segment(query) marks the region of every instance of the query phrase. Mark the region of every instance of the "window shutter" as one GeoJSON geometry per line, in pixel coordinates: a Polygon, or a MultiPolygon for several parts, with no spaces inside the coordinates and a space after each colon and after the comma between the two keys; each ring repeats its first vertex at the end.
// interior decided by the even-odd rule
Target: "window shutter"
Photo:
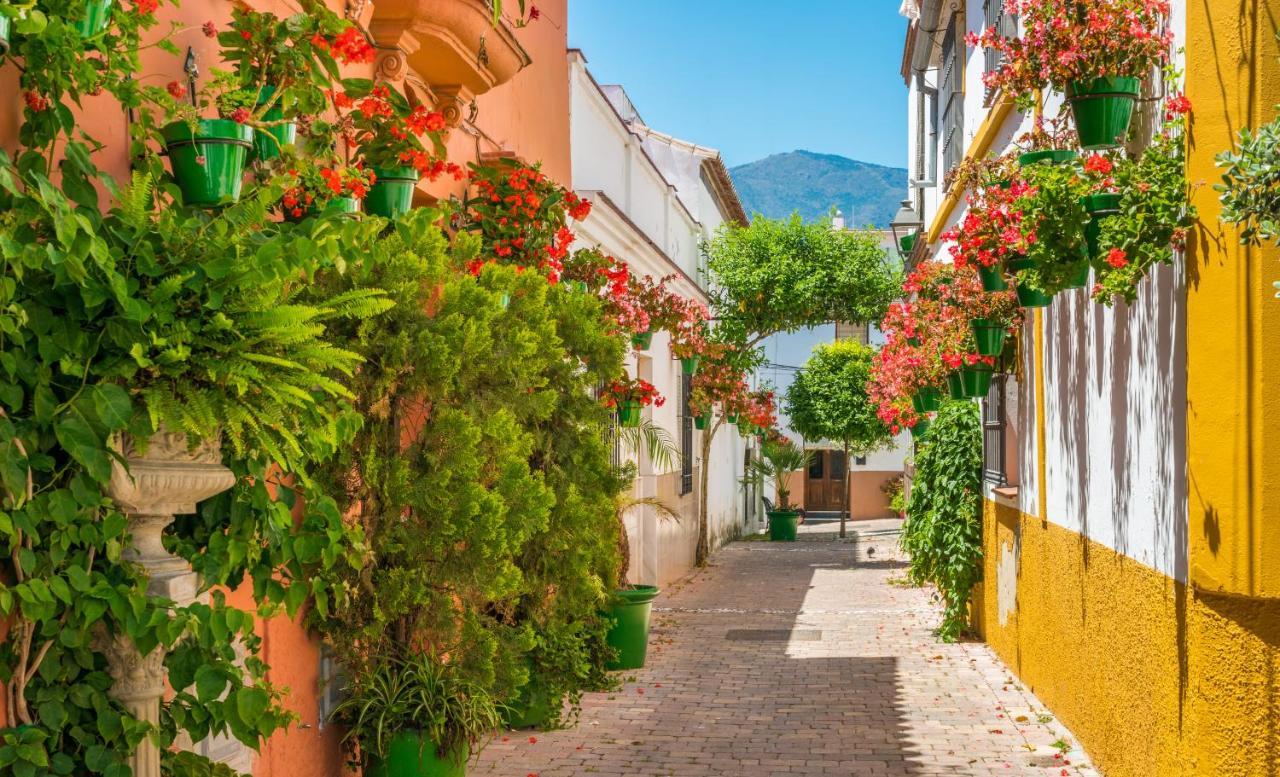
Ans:
{"type": "Polygon", "coordinates": [[[943,146],[944,174],[954,168],[963,159],[963,98],[964,94],[963,69],[958,50],[958,14],[953,14],[949,21],[942,41],[941,62],[939,80],[939,97],[943,106],[943,146]]]}

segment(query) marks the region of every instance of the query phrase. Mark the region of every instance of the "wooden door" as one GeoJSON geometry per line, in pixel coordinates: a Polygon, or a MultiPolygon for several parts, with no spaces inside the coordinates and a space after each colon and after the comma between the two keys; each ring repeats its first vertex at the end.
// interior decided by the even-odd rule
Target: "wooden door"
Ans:
{"type": "Polygon", "coordinates": [[[844,484],[846,465],[844,453],[840,450],[814,450],[806,476],[805,507],[807,511],[831,512],[843,509],[842,495],[844,484]]]}

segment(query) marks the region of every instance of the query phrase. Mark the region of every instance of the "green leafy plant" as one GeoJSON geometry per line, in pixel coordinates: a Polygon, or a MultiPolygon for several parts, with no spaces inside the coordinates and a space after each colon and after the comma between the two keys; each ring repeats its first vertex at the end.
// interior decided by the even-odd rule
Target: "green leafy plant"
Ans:
{"type": "Polygon", "coordinates": [[[899,476],[886,480],[881,486],[881,492],[888,498],[890,510],[896,515],[901,516],[905,515],[906,508],[905,489],[904,477],[899,476]]]}
{"type": "MultiPolygon", "coordinates": [[[[1249,245],[1280,241],[1280,134],[1280,118],[1254,129],[1241,128],[1236,148],[1219,154],[1217,158],[1218,167],[1223,168],[1222,183],[1216,185],[1222,205],[1221,220],[1239,226],[1239,239],[1242,244],[1249,245]]],[[[1274,284],[1280,299],[1280,280],[1274,284]]]]}
{"type": "Polygon", "coordinates": [[[771,481],[775,486],[778,501],[777,508],[780,512],[791,510],[788,476],[792,473],[807,467],[811,458],[811,453],[784,439],[767,440],[762,446],[760,457],[752,460],[748,468],[744,482],[763,488],[771,481]]]}
{"type": "Polygon", "coordinates": [[[1018,175],[1025,186],[1014,205],[1022,211],[1024,228],[1035,237],[1028,244],[1026,255],[1035,266],[1018,277],[1019,281],[1046,293],[1053,294],[1070,287],[1082,264],[1088,257],[1084,228],[1090,217],[1081,200],[1090,191],[1078,162],[1051,164],[1040,163],[1023,167],[1018,175]]]}
{"type": "Polygon", "coordinates": [[[969,600],[972,587],[982,579],[982,435],[978,407],[974,402],[945,403],[932,425],[924,447],[916,455],[916,473],[912,485],[902,537],[902,545],[910,556],[909,578],[916,584],[933,584],[944,604],[943,620],[938,630],[939,638],[950,643],[967,629],[969,600]]]}
{"type": "Polygon", "coordinates": [[[428,653],[410,654],[372,662],[375,670],[361,675],[346,688],[347,697],[334,709],[333,717],[347,727],[343,741],[358,748],[361,763],[367,767],[372,759],[384,759],[391,741],[402,732],[421,733],[425,747],[435,747],[438,757],[465,760],[480,752],[486,738],[501,726],[500,708],[482,686],[464,676],[447,663],[428,653]]]}

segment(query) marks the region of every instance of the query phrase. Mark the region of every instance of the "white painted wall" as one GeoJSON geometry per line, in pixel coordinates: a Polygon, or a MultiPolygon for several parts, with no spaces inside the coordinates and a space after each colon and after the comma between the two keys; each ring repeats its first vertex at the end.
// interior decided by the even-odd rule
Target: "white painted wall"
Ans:
{"type": "MultiPolygon", "coordinates": [[[[1187,580],[1187,513],[1185,433],[1186,394],[1185,379],[1185,263],[1181,259],[1172,267],[1160,267],[1143,282],[1137,302],[1106,307],[1088,300],[1085,289],[1060,294],[1050,307],[1024,324],[1024,341],[1029,344],[1034,328],[1044,337],[1045,471],[1042,483],[1037,464],[1035,358],[1029,347],[1022,354],[1021,378],[1011,404],[1012,422],[1019,430],[1018,505],[1025,514],[1040,515],[1043,494],[1045,520],[1063,526],[1179,581],[1187,580]]],[[[982,53],[970,50],[966,78],[965,129],[971,139],[986,115],[981,81],[982,53]]],[[[1002,128],[993,150],[999,154],[1031,126],[1031,118],[1014,112],[1002,128]]],[[[1179,42],[1185,39],[1185,1],[1175,0],[1171,25],[1179,42]]],[[[970,29],[980,29],[983,20],[981,0],[969,0],[966,7],[970,29]]],[[[936,190],[926,194],[925,224],[930,224],[941,196],[936,190]]],[[[1044,113],[1055,116],[1063,103],[1059,95],[1050,95],[1044,113]]],[[[948,257],[945,245],[930,246],[935,257],[948,257]]],[[[915,160],[916,135],[911,133],[909,155],[915,160]]],[[[964,210],[957,207],[948,223],[959,221],[964,210]]]]}
{"type": "MultiPolygon", "coordinates": [[[[625,124],[618,111],[587,70],[585,56],[570,51],[571,141],[574,190],[596,201],[590,218],[574,226],[580,247],[593,246],[627,263],[634,274],[661,277],[675,273],[674,291],[706,302],[706,295],[696,281],[700,241],[719,225],[718,216],[709,224],[696,220],[657,161],[646,150],[644,141],[625,124]]],[[[632,554],[631,581],[665,585],[683,576],[693,565],[697,539],[696,492],[698,481],[695,476],[695,493],[674,499],[673,508],[685,505],[681,522],[665,519],[649,506],[633,509],[626,518],[632,554]]],[[[708,510],[710,533],[715,540],[731,537],[743,531],[745,515],[740,480],[745,445],[733,428],[722,429],[716,436],[709,462],[699,460],[703,432],[694,431],[695,470],[709,465],[708,510]]],[[[680,363],[671,356],[669,334],[659,331],[648,351],[628,355],[628,373],[650,381],[667,400],[663,408],[645,408],[644,415],[668,431],[678,446],[680,439],[680,363]]],[[[660,483],[678,479],[679,467],[661,471],[633,451],[627,452],[640,468],[634,495],[641,497],[664,496],[660,483]]],[[[689,198],[696,203],[712,196],[690,187],[689,198]]],[[[664,158],[675,169],[685,162],[674,151],[664,158]]]]}

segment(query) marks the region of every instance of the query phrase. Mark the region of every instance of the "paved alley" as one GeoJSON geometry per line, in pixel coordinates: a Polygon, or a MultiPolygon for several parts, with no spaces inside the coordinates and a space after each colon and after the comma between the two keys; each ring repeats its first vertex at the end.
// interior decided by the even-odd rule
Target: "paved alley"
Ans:
{"type": "Polygon", "coordinates": [[[833,524],[803,527],[799,543],[738,542],[719,551],[712,566],[668,590],[656,601],[648,667],[628,675],[619,693],[587,695],[577,728],[557,732],[511,731],[488,747],[469,774],[511,776],[660,775],[1096,775],[1068,733],[982,643],[940,645],[931,634],[940,612],[925,590],[904,587],[905,562],[898,548],[898,520],[851,523],[850,537],[837,541],[833,524]]]}

